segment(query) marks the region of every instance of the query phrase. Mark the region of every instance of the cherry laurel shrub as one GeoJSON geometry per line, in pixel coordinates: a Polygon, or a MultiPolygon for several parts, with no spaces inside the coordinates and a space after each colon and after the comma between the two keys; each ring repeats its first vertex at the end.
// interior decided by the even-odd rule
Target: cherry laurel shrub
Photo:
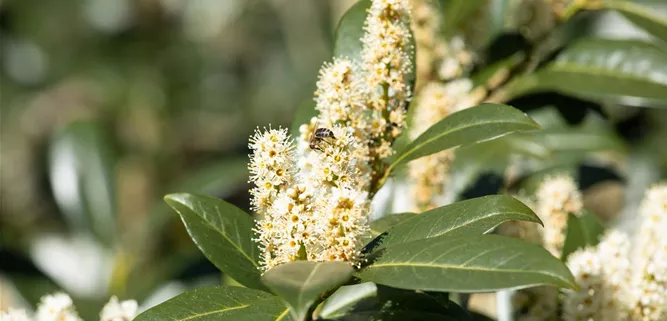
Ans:
{"type": "MultiPolygon", "coordinates": [[[[468,30],[464,26],[495,18],[480,1],[375,0],[357,2],[342,18],[336,32],[334,58],[322,65],[313,104],[298,111],[292,128],[259,127],[249,141],[252,215],[222,200],[196,194],[170,194],[164,199],[180,216],[194,242],[215,267],[242,286],[211,286],[188,291],[140,314],[136,320],[474,320],[488,317],[467,309],[469,293],[511,290],[510,313],[497,315],[507,320],[658,320],[665,317],[665,295],[658,293],[647,299],[638,294],[643,289],[666,289],[664,264],[655,261],[652,255],[665,256],[664,240],[656,233],[644,233],[644,261],[634,274],[629,270],[629,236],[616,229],[603,234],[604,222],[585,208],[575,179],[558,165],[569,162],[558,159],[543,161],[553,153],[577,151],[575,141],[581,140],[586,151],[621,150],[624,146],[599,127],[569,128],[554,115],[535,114],[537,121],[506,103],[531,93],[551,90],[578,97],[631,96],[657,100],[666,99],[667,87],[664,80],[665,52],[651,42],[592,39],[553,44],[579,11],[616,10],[665,41],[667,23],[628,3],[593,1],[527,1],[512,8],[513,27],[529,43],[508,57],[489,64],[482,51],[504,30],[468,30]],[[546,165],[529,167],[510,176],[504,194],[463,198],[463,189],[472,182],[453,182],[463,165],[490,166],[479,158],[494,158],[507,171],[522,164],[515,160],[540,160],[546,165]],[[610,51],[624,59],[644,61],[633,69],[612,60],[610,51]],[[662,79],[651,72],[654,63],[662,70],[662,79]],[[522,18],[529,9],[538,14],[528,20],[522,18]],[[388,214],[391,208],[404,210],[396,214],[388,214]],[[599,135],[592,142],[586,135],[599,135]]],[[[642,206],[643,216],[666,219],[664,185],[650,190],[642,206]]],[[[498,312],[503,303],[498,295],[498,312]]]]}
{"type": "MultiPolygon", "coordinates": [[[[165,200],[180,216],[190,236],[204,255],[235,284],[192,289],[138,314],[137,301],[112,298],[99,315],[102,320],[246,320],[250,321],[363,320],[488,320],[479,310],[491,311],[499,320],[667,320],[667,184],[656,184],[646,190],[638,209],[636,233],[595,212],[584,202],[576,166],[596,152],[600,163],[615,164],[630,150],[599,117],[588,115],[575,127],[549,107],[533,110],[531,96],[547,92],[576,101],[658,107],[667,105],[667,20],[638,5],[621,1],[569,0],[360,0],[343,15],[336,30],[333,58],[322,64],[313,103],[298,110],[291,128],[259,127],[249,141],[252,214],[214,197],[185,193],[166,195],[165,200]],[[579,39],[581,17],[613,10],[651,36],[650,40],[622,40],[591,37],[579,39]],[[502,173],[502,184],[490,192],[475,191],[475,185],[487,172],[502,173]],[[497,293],[495,304],[472,308],[471,293],[497,293]]],[[[43,297],[34,320],[81,320],[68,294],[58,293],[43,297]]],[[[9,309],[0,320],[32,320],[25,311],[9,309]]]]}

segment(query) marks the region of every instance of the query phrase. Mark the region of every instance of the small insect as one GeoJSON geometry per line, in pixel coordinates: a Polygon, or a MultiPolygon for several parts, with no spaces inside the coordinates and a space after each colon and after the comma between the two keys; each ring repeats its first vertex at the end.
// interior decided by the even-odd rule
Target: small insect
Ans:
{"type": "Polygon", "coordinates": [[[330,139],[336,140],[332,129],[317,127],[319,121],[315,123],[315,130],[311,134],[309,138],[309,147],[314,150],[322,151],[319,145],[323,142],[327,142],[330,143],[330,139]]]}

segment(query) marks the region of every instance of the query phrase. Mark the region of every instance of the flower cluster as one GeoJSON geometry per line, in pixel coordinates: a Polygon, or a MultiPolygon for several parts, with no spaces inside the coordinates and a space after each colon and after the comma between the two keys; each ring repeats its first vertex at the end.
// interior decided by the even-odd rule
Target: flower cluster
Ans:
{"type": "Polygon", "coordinates": [[[581,194],[578,189],[576,183],[570,176],[563,175],[546,178],[536,192],[537,204],[536,212],[544,224],[543,235],[543,246],[556,257],[561,257],[562,253],[562,248],[564,244],[568,218],[569,213],[579,215],[583,206],[581,194]]]}
{"type": "Polygon", "coordinates": [[[408,0],[374,0],[371,5],[364,27],[365,33],[362,38],[363,48],[361,55],[361,64],[363,88],[366,93],[366,100],[365,107],[370,117],[369,126],[371,138],[370,153],[371,157],[382,159],[390,156],[394,153],[391,144],[400,135],[405,125],[405,117],[407,104],[411,97],[408,76],[411,72],[413,67],[408,54],[412,49],[410,31],[409,27],[411,19],[408,0]]]}
{"type": "Polygon", "coordinates": [[[253,152],[249,166],[252,175],[250,181],[256,185],[251,191],[254,210],[263,216],[255,228],[259,236],[256,240],[262,250],[261,263],[263,269],[297,260],[326,261],[343,261],[359,265],[362,241],[368,234],[369,196],[376,191],[378,179],[384,174],[383,159],[393,154],[392,144],[405,125],[405,112],[411,93],[407,78],[413,68],[408,55],[411,49],[408,25],[410,18],[407,0],[373,0],[364,27],[362,59],[357,63],[343,57],[336,58],[330,63],[325,63],[321,68],[315,94],[316,108],[320,115],[300,127],[300,136],[295,145],[287,135],[287,130],[271,129],[256,132],[249,145],[253,152]]]}
{"type": "Polygon", "coordinates": [[[603,288],[602,263],[594,248],[589,247],[577,251],[569,256],[567,264],[580,288],[578,291],[570,290],[566,291],[563,300],[563,320],[602,320],[599,316],[605,303],[605,292],[603,288]]]}
{"type": "Polygon", "coordinates": [[[263,185],[261,176],[254,176],[250,179],[256,184],[255,190],[271,189],[271,202],[262,202],[258,198],[270,192],[253,193],[253,204],[257,204],[259,213],[263,214],[264,218],[258,222],[256,229],[259,235],[257,240],[262,250],[262,266],[266,269],[288,262],[299,260],[324,261],[346,261],[355,264],[360,260],[359,254],[362,239],[368,231],[367,213],[368,209],[367,192],[360,187],[365,186],[353,156],[358,145],[351,132],[340,126],[331,128],[332,138],[326,142],[322,142],[318,151],[307,154],[303,163],[308,164],[293,172],[299,160],[291,151],[290,142],[285,129],[257,132],[251,141],[250,147],[254,152],[251,158],[250,167],[271,161],[256,142],[271,141],[270,137],[281,137],[275,143],[280,146],[275,148],[284,152],[276,158],[286,157],[284,165],[274,170],[284,170],[292,178],[277,185],[263,185]]]}
{"type": "MultiPolygon", "coordinates": [[[[636,240],[631,243],[631,237],[623,232],[613,229],[606,232],[597,246],[579,250],[568,257],[567,264],[580,287],[578,291],[566,290],[560,298],[548,292],[548,288],[542,287],[520,291],[515,306],[523,311],[519,311],[519,320],[547,320],[557,316],[557,306],[562,305],[562,318],[567,321],[582,320],[654,321],[667,319],[667,237],[663,234],[667,229],[667,183],[651,187],[646,193],[640,209],[640,223],[636,232],[636,240]]],[[[563,212],[572,212],[581,208],[581,199],[571,179],[562,177],[558,179],[548,179],[539,189],[536,207],[543,211],[550,210],[552,215],[563,212]]],[[[549,228],[549,223],[566,224],[560,220],[548,220],[548,217],[541,217],[545,224],[544,235],[549,228]]],[[[516,234],[517,229],[505,229],[516,234]]],[[[546,245],[547,238],[542,238],[546,245]]]]}
{"type": "MultiPolygon", "coordinates": [[[[418,94],[416,99],[417,103],[415,108],[413,124],[409,134],[413,140],[438,121],[459,110],[473,106],[481,101],[482,95],[472,93],[472,82],[466,78],[451,81],[447,83],[432,82],[424,86],[418,94]]],[[[408,164],[412,195],[417,209],[423,211],[442,205],[437,200],[443,196],[448,178],[449,166],[454,157],[453,150],[447,150],[420,158],[408,164]]]]}
{"type": "MultiPolygon", "coordinates": [[[[429,0],[413,0],[414,14],[413,25],[417,48],[418,80],[414,117],[409,135],[413,140],[434,124],[456,111],[479,104],[486,94],[484,88],[473,89],[473,83],[466,75],[472,63],[472,54],[466,50],[463,38],[456,36],[446,40],[440,31],[442,22],[434,2],[429,0]]],[[[423,211],[442,205],[450,164],[455,156],[452,150],[447,150],[415,160],[409,164],[410,189],[416,210],[423,211]]]]}
{"type": "MultiPolygon", "coordinates": [[[[0,320],[5,321],[28,321],[32,320],[39,321],[79,321],[83,320],[79,316],[74,306],[72,299],[65,293],[56,293],[51,295],[47,295],[41,298],[35,317],[31,319],[25,310],[14,309],[10,308],[7,312],[0,313],[0,320]]],[[[138,310],[137,302],[133,300],[119,301],[114,295],[110,300],[103,308],[100,314],[100,321],[129,321],[136,317],[138,310]]]]}

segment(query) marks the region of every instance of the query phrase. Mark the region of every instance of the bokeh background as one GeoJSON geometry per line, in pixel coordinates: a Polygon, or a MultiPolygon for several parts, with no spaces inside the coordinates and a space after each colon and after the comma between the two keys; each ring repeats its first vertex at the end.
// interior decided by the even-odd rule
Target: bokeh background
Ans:
{"type": "Polygon", "coordinates": [[[103,302],[112,294],[146,303],[168,297],[197,282],[220,282],[220,277],[191,242],[177,216],[163,204],[162,197],[169,192],[194,191],[222,197],[243,208],[248,208],[247,139],[256,126],[289,126],[296,107],[311,101],[320,64],[331,57],[334,29],[339,18],[354,0],[62,0],[56,1],[18,0],[0,2],[1,165],[0,260],[0,309],[34,303],[44,294],[59,288],[71,294],[85,319],[93,319],[103,302]],[[214,280],[199,280],[201,275],[213,275],[214,280]]]}
{"type": "MultiPolygon", "coordinates": [[[[320,63],[330,59],[336,22],[355,0],[0,0],[0,308],[34,306],[41,295],[62,289],[70,294],[84,319],[94,319],[109,295],[137,299],[142,307],[149,307],[193,286],[231,281],[224,278],[198,251],[175,214],[161,199],[171,192],[198,192],[223,198],[242,208],[248,208],[247,138],[257,126],[289,126],[298,107],[311,102],[320,63]]],[[[638,195],[667,168],[667,149],[663,143],[667,133],[667,113],[661,108],[629,108],[642,102],[594,104],[548,93],[511,103],[526,110],[550,103],[573,125],[590,113],[602,114],[624,140],[640,149],[630,166],[647,165],[633,180],[638,195]],[[652,157],[642,158],[641,150],[649,150],[652,157]]],[[[598,33],[611,37],[647,37],[615,14],[586,15],[572,34],[598,33]]],[[[622,207],[623,186],[618,181],[588,197],[613,213],[622,207]]],[[[518,43],[514,34],[492,43],[487,59],[499,59],[518,43]]],[[[485,193],[494,193],[498,187],[483,179],[476,185],[485,193]]],[[[667,14],[662,0],[652,2],[667,14]]]]}

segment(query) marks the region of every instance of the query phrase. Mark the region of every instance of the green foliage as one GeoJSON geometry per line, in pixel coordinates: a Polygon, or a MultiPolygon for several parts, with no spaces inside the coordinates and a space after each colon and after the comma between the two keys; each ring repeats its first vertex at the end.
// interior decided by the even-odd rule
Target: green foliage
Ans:
{"type": "Polygon", "coordinates": [[[541,128],[533,120],[520,111],[510,106],[498,104],[482,104],[482,105],[462,110],[452,114],[435,124],[414,140],[403,150],[398,152],[391,166],[392,167],[402,163],[454,147],[476,143],[500,137],[514,132],[534,130],[541,128]]]}
{"type": "Polygon", "coordinates": [[[381,246],[385,247],[422,239],[434,238],[443,236],[452,237],[483,234],[491,230],[498,225],[509,220],[518,220],[541,223],[539,219],[532,210],[519,201],[509,196],[493,195],[459,202],[427,211],[403,221],[388,230],[386,235],[381,240],[381,246]]]}
{"type": "MultiPolygon", "coordinates": [[[[344,57],[357,62],[361,60],[361,53],[363,49],[363,44],[361,40],[364,34],[364,24],[368,10],[371,4],[371,0],[360,0],[351,7],[343,16],[336,29],[333,57],[344,57]]],[[[410,73],[407,77],[408,82],[412,87],[415,82],[415,47],[414,36],[411,39],[411,44],[409,56],[410,61],[413,67],[410,73]]]]}
{"type": "Polygon", "coordinates": [[[202,252],[219,269],[230,276],[238,282],[248,287],[258,289],[266,289],[260,280],[259,266],[257,262],[259,249],[252,240],[252,230],[254,223],[252,217],[236,207],[222,200],[206,196],[189,194],[171,194],[165,196],[165,200],[180,216],[190,236],[202,252]]]}
{"type": "Polygon", "coordinates": [[[298,261],[292,263],[284,264],[271,269],[262,276],[262,280],[272,291],[280,296],[290,308],[291,313],[293,318],[298,321],[305,320],[310,307],[321,295],[330,290],[341,285],[350,279],[354,271],[352,267],[346,262],[320,262],[298,261]]]}
{"type": "Polygon", "coordinates": [[[509,288],[520,288],[541,285],[555,285],[560,287],[573,288],[578,287],[567,267],[543,248],[516,239],[494,235],[471,235],[459,237],[452,237],[442,236],[392,245],[378,252],[379,257],[357,274],[362,281],[369,281],[393,287],[426,291],[483,292],[509,288]]]}
{"type": "Polygon", "coordinates": [[[379,235],[383,233],[398,224],[417,215],[418,214],[412,213],[397,213],[393,214],[387,215],[371,222],[371,233],[375,236],[379,235]]]}
{"type": "Polygon", "coordinates": [[[603,228],[594,213],[586,211],[579,217],[569,213],[567,225],[567,230],[562,256],[564,262],[569,255],[579,249],[589,246],[595,246],[599,241],[599,239],[603,232],[603,228]]]}
{"type": "Polygon", "coordinates": [[[137,316],[136,321],[186,320],[205,321],[213,320],[226,321],[287,321],[291,320],[288,312],[277,297],[265,292],[251,289],[228,286],[211,286],[196,289],[183,293],[137,316]]]}
{"type": "Polygon", "coordinates": [[[667,71],[667,51],[659,46],[652,43],[635,40],[585,39],[570,46],[551,63],[542,69],[533,74],[518,78],[510,87],[511,96],[514,97],[536,91],[554,90],[568,94],[591,98],[617,98],[625,96],[650,99],[665,102],[667,98],[667,81],[665,75],[667,71]]]}
{"type": "Polygon", "coordinates": [[[365,282],[359,284],[349,285],[341,287],[329,297],[318,307],[314,313],[317,318],[332,319],[343,317],[355,307],[361,300],[377,296],[378,290],[377,285],[371,282],[365,282]]]}
{"type": "Polygon", "coordinates": [[[626,18],[639,27],[643,29],[655,37],[667,43],[667,19],[663,16],[658,15],[643,7],[626,1],[603,1],[603,7],[615,10],[622,14],[626,18]]]}
{"type": "Polygon", "coordinates": [[[446,295],[438,296],[426,292],[398,289],[375,284],[370,281],[356,285],[342,287],[324,302],[315,312],[314,320],[324,319],[329,320],[372,320],[376,318],[391,321],[415,320],[428,320],[464,321],[471,320],[470,316],[465,310],[448,299],[446,295]]]}

